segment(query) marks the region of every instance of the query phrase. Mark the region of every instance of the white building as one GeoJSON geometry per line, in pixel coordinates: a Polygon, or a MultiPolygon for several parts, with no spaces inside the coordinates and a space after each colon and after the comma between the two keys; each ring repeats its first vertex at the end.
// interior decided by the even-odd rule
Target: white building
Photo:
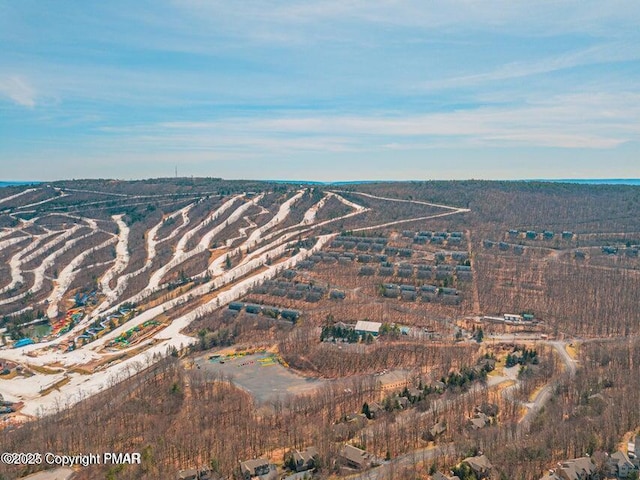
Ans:
{"type": "Polygon", "coordinates": [[[379,322],[366,321],[358,320],[355,326],[355,331],[360,335],[372,334],[374,336],[378,336],[382,324],[379,322]]]}

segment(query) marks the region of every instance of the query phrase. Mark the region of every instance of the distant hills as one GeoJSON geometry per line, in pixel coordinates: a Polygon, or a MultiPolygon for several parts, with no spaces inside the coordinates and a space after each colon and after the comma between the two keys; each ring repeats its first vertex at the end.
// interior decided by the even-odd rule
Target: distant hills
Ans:
{"type": "Polygon", "coordinates": [[[26,185],[38,184],[42,182],[30,181],[17,182],[15,181],[0,181],[0,188],[5,187],[17,186],[26,185]]]}
{"type": "Polygon", "coordinates": [[[544,181],[558,183],[590,184],[598,184],[621,185],[640,185],[640,179],[554,179],[548,180],[543,179],[539,181],[544,181]]]}
{"type": "MultiPolygon", "coordinates": [[[[515,181],[533,181],[540,182],[563,183],[601,185],[635,185],[640,186],[640,179],[626,179],[545,179],[523,180],[512,180],[515,181]]],[[[377,183],[384,183],[403,182],[403,180],[366,180],[344,181],[327,182],[299,180],[268,180],[269,183],[296,184],[314,186],[312,185],[325,186],[330,186],[351,185],[377,183]]],[[[28,185],[33,185],[43,183],[38,181],[0,181],[0,188],[5,187],[28,185]]]]}

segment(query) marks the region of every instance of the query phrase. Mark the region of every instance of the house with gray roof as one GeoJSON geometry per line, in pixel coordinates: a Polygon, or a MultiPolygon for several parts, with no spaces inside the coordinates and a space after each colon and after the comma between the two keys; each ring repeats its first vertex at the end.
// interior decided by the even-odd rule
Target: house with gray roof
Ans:
{"type": "Polygon", "coordinates": [[[375,462],[375,457],[363,450],[348,444],[342,447],[338,455],[337,460],[339,464],[353,469],[362,470],[371,467],[375,462]]]}
{"type": "Polygon", "coordinates": [[[247,480],[255,479],[256,477],[260,480],[273,480],[277,479],[277,473],[275,465],[271,464],[268,460],[259,458],[260,459],[253,459],[240,462],[240,469],[244,479],[247,480]]]}
{"type": "Polygon", "coordinates": [[[575,459],[566,461],[561,463],[556,473],[564,480],[590,480],[596,472],[596,468],[595,465],[590,457],[582,457],[575,459]]]}
{"type": "Polygon", "coordinates": [[[467,464],[479,479],[487,478],[491,473],[493,466],[485,455],[479,455],[481,456],[468,457],[461,462],[467,464]]]}
{"type": "Polygon", "coordinates": [[[422,439],[426,441],[433,441],[439,436],[446,432],[447,428],[446,424],[443,420],[434,425],[427,431],[423,434],[422,439]]]}
{"type": "Polygon", "coordinates": [[[198,480],[198,471],[195,469],[188,469],[184,470],[180,470],[177,475],[176,478],[178,480],[198,480]]]}
{"type": "Polygon", "coordinates": [[[296,472],[308,471],[314,469],[316,466],[319,454],[316,448],[311,446],[302,451],[294,450],[292,455],[295,466],[296,472]]]}
{"type": "Polygon", "coordinates": [[[618,451],[611,455],[609,458],[608,464],[610,473],[615,476],[619,479],[626,479],[635,468],[634,464],[631,461],[627,454],[621,451],[618,451]]]}
{"type": "Polygon", "coordinates": [[[438,471],[430,477],[434,480],[460,480],[459,477],[455,476],[448,476],[438,471]]]}
{"type": "Polygon", "coordinates": [[[369,415],[371,419],[374,419],[380,416],[384,411],[384,407],[378,403],[376,402],[369,402],[368,405],[369,411],[369,415]]]}
{"type": "Polygon", "coordinates": [[[471,430],[478,430],[483,428],[490,424],[491,419],[487,415],[483,413],[479,413],[474,417],[470,419],[468,424],[471,430]]]}

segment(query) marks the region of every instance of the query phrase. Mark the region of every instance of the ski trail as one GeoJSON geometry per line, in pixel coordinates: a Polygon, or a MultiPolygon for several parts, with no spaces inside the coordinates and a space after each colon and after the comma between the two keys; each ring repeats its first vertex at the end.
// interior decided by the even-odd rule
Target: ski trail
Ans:
{"type": "Polygon", "coordinates": [[[53,247],[63,242],[77,232],[82,227],[77,226],[58,236],[53,240],[43,245],[41,245],[51,237],[58,234],[60,232],[53,232],[49,234],[38,236],[29,235],[34,241],[12,257],[9,263],[11,270],[11,283],[0,290],[0,294],[4,293],[24,282],[24,278],[22,274],[22,266],[37,257],[45,253],[53,247]]]}
{"type": "Polygon", "coordinates": [[[287,218],[291,210],[291,206],[301,198],[305,194],[305,189],[298,191],[295,195],[283,203],[274,217],[266,224],[251,233],[245,244],[250,248],[260,241],[264,233],[279,224],[287,218]]]}
{"type": "MultiPolygon", "coordinates": [[[[34,282],[31,288],[26,292],[0,301],[0,305],[9,304],[26,297],[29,294],[33,294],[39,291],[42,287],[45,277],[45,271],[50,268],[55,264],[55,259],[70,250],[77,243],[95,234],[97,229],[92,229],[92,231],[80,237],[66,241],[63,247],[56,250],[46,257],[39,266],[32,270],[25,270],[34,273],[34,282]]],[[[22,263],[26,263],[26,261],[21,261],[22,263]]]]}
{"type": "MultiPolygon", "coordinates": [[[[195,203],[192,203],[172,214],[167,218],[174,218],[181,214],[182,218],[182,224],[175,228],[167,237],[156,240],[155,244],[162,242],[167,241],[175,237],[178,233],[189,225],[190,221],[188,214],[191,209],[195,206],[195,203]]],[[[156,234],[161,225],[161,224],[157,226],[154,235],[156,234]]]]}
{"type": "Polygon", "coordinates": [[[36,206],[42,205],[49,202],[69,196],[69,194],[68,194],[63,191],[59,189],[56,189],[56,191],[60,192],[60,195],[47,199],[37,202],[25,205],[20,205],[22,206],[15,207],[15,210],[24,210],[24,209],[36,206]]]}
{"type": "Polygon", "coordinates": [[[10,290],[20,284],[24,282],[24,277],[22,276],[21,263],[20,258],[21,252],[17,252],[17,253],[13,255],[9,262],[10,269],[11,273],[11,279],[10,283],[6,286],[0,289],[0,295],[10,290]]]}
{"type": "MultiPolygon", "coordinates": [[[[253,263],[256,257],[262,258],[265,264],[269,257],[273,258],[283,254],[287,246],[283,244],[296,236],[323,225],[342,219],[357,215],[367,210],[363,207],[352,202],[348,202],[356,209],[356,211],[338,218],[328,220],[312,226],[308,226],[308,222],[312,217],[314,220],[318,210],[323,206],[328,197],[325,197],[307,210],[302,221],[296,225],[276,230],[263,237],[262,241],[269,241],[273,238],[279,236],[276,240],[249,253],[243,258],[238,267],[253,263]]],[[[226,256],[220,256],[213,261],[207,269],[207,273],[214,276],[224,275],[223,265],[226,261],[226,256]]],[[[227,254],[232,257],[241,254],[243,250],[243,247],[245,252],[251,247],[250,238],[227,254]]],[[[195,277],[197,278],[203,276],[203,273],[195,277]]]]}
{"type": "Polygon", "coordinates": [[[225,244],[227,248],[231,247],[234,241],[247,237],[247,230],[254,229],[252,228],[257,228],[257,224],[247,216],[244,216],[243,219],[247,224],[247,226],[238,228],[239,235],[230,239],[226,240],[225,244]]]}
{"type": "Polygon", "coordinates": [[[207,217],[207,218],[183,235],[178,242],[174,256],[174,258],[184,254],[186,250],[186,246],[190,239],[200,231],[214,222],[238,200],[244,195],[235,195],[207,217]]]}
{"type": "Polygon", "coordinates": [[[247,219],[248,217],[242,215],[253,206],[254,206],[264,197],[261,195],[248,202],[247,202],[237,209],[230,215],[225,223],[220,224],[203,236],[199,244],[199,247],[208,248],[214,238],[223,230],[230,225],[238,221],[241,217],[247,219]]]}
{"type": "MultiPolygon", "coordinates": [[[[154,272],[147,287],[148,290],[152,291],[156,289],[160,286],[160,282],[166,273],[190,258],[206,250],[214,237],[228,226],[236,222],[245,212],[259,201],[263,196],[259,196],[252,200],[244,203],[235,209],[225,222],[216,226],[204,236],[196,247],[189,251],[185,252],[184,249],[186,244],[185,237],[191,232],[199,230],[200,226],[197,226],[193,229],[185,234],[180,240],[173,257],[168,263],[154,272]]],[[[231,206],[226,204],[219,208],[224,208],[225,211],[231,206]]],[[[188,237],[190,238],[196,233],[194,232],[188,237]]],[[[209,218],[213,217],[217,213],[215,212],[209,218]]],[[[215,218],[219,218],[219,213],[215,218]]]]}
{"type": "MultiPolygon", "coordinates": [[[[271,245],[262,247],[251,254],[250,258],[246,260],[241,264],[227,271],[221,273],[221,275],[206,283],[198,286],[178,298],[164,303],[160,307],[170,308],[208,293],[223,286],[239,277],[249,274],[255,269],[263,267],[270,256],[274,258],[282,255],[290,245],[290,240],[297,235],[310,231],[318,226],[330,223],[362,213],[357,211],[337,218],[324,221],[312,226],[290,232],[274,241],[271,245]]],[[[320,248],[331,238],[338,234],[321,235],[315,246],[310,250],[302,249],[300,253],[295,256],[268,268],[266,272],[262,272],[258,277],[255,276],[241,282],[242,286],[251,283],[248,289],[261,280],[263,274],[275,276],[276,273],[290,264],[294,266],[298,259],[303,258],[320,248]]],[[[109,311],[115,311],[119,306],[114,306],[109,311]]],[[[83,327],[83,325],[78,325],[73,331],[83,327]]],[[[130,327],[133,323],[129,322],[126,324],[130,327]]],[[[261,199],[256,197],[255,202],[261,199]]],[[[38,344],[42,347],[47,344],[38,344]]],[[[218,262],[224,260],[219,258],[218,262]]]]}
{"type": "MultiPolygon", "coordinates": [[[[409,200],[393,198],[377,196],[361,192],[338,191],[338,192],[347,193],[358,195],[370,198],[394,202],[407,203],[411,203],[446,209],[456,211],[456,213],[469,212],[471,209],[466,209],[440,204],[428,202],[417,200],[409,200]]],[[[353,203],[343,198],[341,201],[346,202],[353,203]]]]}
{"type": "MultiPolygon", "coordinates": [[[[335,219],[332,219],[313,225],[318,211],[322,208],[328,199],[332,196],[339,197],[337,194],[329,193],[306,211],[301,222],[293,226],[277,230],[264,237],[263,240],[268,241],[277,236],[280,235],[276,240],[250,253],[240,262],[239,266],[252,261],[256,256],[265,254],[268,256],[280,256],[286,249],[286,245],[282,244],[297,236],[310,230],[329,223],[363,213],[367,209],[357,204],[347,201],[350,207],[354,209],[355,211],[335,219]]],[[[248,241],[232,252],[232,255],[237,255],[248,241]]],[[[220,267],[222,262],[219,258],[216,266],[220,267]]],[[[215,272],[220,273],[219,268],[215,272]]]]}
{"type": "Polygon", "coordinates": [[[333,194],[329,193],[325,193],[322,199],[309,209],[308,209],[303,218],[302,224],[308,225],[314,223],[318,212],[325,204],[327,201],[333,194]]]}
{"type": "MultiPolygon", "coordinates": [[[[90,318],[94,318],[100,314],[122,295],[127,288],[129,280],[145,272],[152,266],[156,253],[156,246],[161,241],[156,238],[157,233],[167,219],[163,219],[149,230],[146,238],[147,258],[145,263],[142,267],[135,271],[119,277],[115,288],[107,293],[106,298],[102,301],[98,307],[91,312],[90,318]]],[[[190,204],[169,215],[167,218],[174,218],[180,215],[185,216],[188,211],[192,208],[194,204],[190,204]]]]}
{"type": "MultiPolygon", "coordinates": [[[[334,194],[335,198],[336,198],[341,202],[347,206],[351,207],[352,208],[356,211],[358,212],[362,212],[368,210],[368,209],[360,205],[346,199],[342,196],[334,192],[329,192],[334,194]]],[[[379,197],[375,197],[373,198],[377,198],[379,197]]]]}
{"type": "MultiPolygon", "coordinates": [[[[167,264],[154,272],[146,287],[136,294],[98,313],[108,314],[117,310],[121,304],[126,302],[139,303],[155,291],[162,287],[159,283],[163,276],[170,270],[192,256],[200,253],[197,247],[186,253],[182,258],[175,258],[167,264]]],[[[201,244],[208,241],[227,226],[234,223],[252,206],[256,205],[264,196],[264,193],[251,200],[241,205],[226,219],[225,223],[219,225],[209,232],[208,237],[202,240],[201,244]]],[[[98,312],[96,311],[90,317],[96,316],[98,312]]],[[[200,276],[207,275],[205,270],[200,276]]],[[[191,292],[195,294],[193,289],[191,292]]]]}
{"type": "Polygon", "coordinates": [[[122,220],[124,215],[121,214],[112,216],[113,220],[117,223],[119,231],[118,234],[118,241],[116,247],[116,259],[115,263],[103,276],[100,281],[101,291],[108,296],[112,291],[110,284],[111,280],[125,270],[130,260],[130,256],[128,247],[129,229],[126,223],[122,220]]]}
{"type": "MultiPolygon", "coordinates": [[[[287,246],[282,244],[294,237],[311,229],[309,228],[301,228],[308,225],[309,222],[314,220],[318,210],[325,204],[327,196],[326,196],[307,210],[302,221],[296,225],[276,230],[263,237],[262,241],[268,242],[273,238],[279,236],[276,240],[249,253],[243,258],[238,267],[251,263],[257,257],[262,258],[265,263],[269,257],[276,257],[282,254],[287,246]]],[[[207,270],[211,275],[221,275],[225,272],[222,267],[223,263],[226,262],[226,256],[221,256],[214,260],[207,270]]],[[[235,256],[242,253],[244,247],[245,253],[250,247],[250,239],[247,240],[227,254],[231,256],[235,256]]]]}
{"type": "Polygon", "coordinates": [[[3,228],[0,232],[0,239],[1,239],[10,235],[20,230],[17,229],[15,228],[9,228],[5,229],[3,228]]]}
{"type": "Polygon", "coordinates": [[[59,274],[52,292],[47,299],[48,303],[47,314],[48,318],[52,319],[57,317],[59,312],[58,306],[64,295],[79,272],[78,268],[87,257],[104,248],[116,241],[115,237],[107,240],[101,244],[83,252],[74,258],[59,274]]]}
{"type": "MultiPolygon", "coordinates": [[[[273,278],[283,269],[292,267],[299,261],[318,251],[337,234],[329,234],[318,237],[316,244],[309,249],[302,249],[299,253],[283,262],[271,266],[266,270],[233,286],[229,290],[219,293],[216,298],[196,308],[178,319],[174,320],[170,325],[155,336],[163,338],[175,338],[180,339],[185,336],[178,333],[188,324],[200,316],[219,308],[220,303],[227,303],[246,294],[253,286],[269,278],[273,278]]],[[[90,344],[93,351],[98,350],[123,332],[150,319],[154,318],[162,312],[183,304],[192,299],[220,288],[256,269],[264,264],[266,253],[257,258],[253,259],[252,264],[242,266],[231,269],[219,277],[205,284],[201,285],[178,297],[151,308],[138,315],[125,324],[112,331],[90,344]]]]}
{"type": "Polygon", "coordinates": [[[13,237],[9,239],[1,241],[0,242],[0,251],[9,247],[13,245],[21,242],[30,237],[26,236],[22,236],[20,237],[13,237]]]}
{"type": "Polygon", "coordinates": [[[19,193],[9,196],[8,197],[0,198],[0,204],[4,203],[19,197],[31,192],[37,191],[37,189],[35,188],[30,188],[32,189],[27,189],[19,193]]]}

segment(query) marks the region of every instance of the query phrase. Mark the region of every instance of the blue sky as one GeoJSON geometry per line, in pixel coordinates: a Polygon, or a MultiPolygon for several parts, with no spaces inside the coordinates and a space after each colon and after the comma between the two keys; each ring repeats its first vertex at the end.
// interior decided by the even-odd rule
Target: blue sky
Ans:
{"type": "Polygon", "coordinates": [[[593,178],[640,177],[640,4],[637,0],[515,1],[446,0],[418,1],[328,0],[323,2],[262,0],[235,2],[211,0],[74,2],[70,1],[0,0],[0,179],[23,180],[100,177],[141,178],[178,175],[317,180],[495,178],[593,178]]]}

